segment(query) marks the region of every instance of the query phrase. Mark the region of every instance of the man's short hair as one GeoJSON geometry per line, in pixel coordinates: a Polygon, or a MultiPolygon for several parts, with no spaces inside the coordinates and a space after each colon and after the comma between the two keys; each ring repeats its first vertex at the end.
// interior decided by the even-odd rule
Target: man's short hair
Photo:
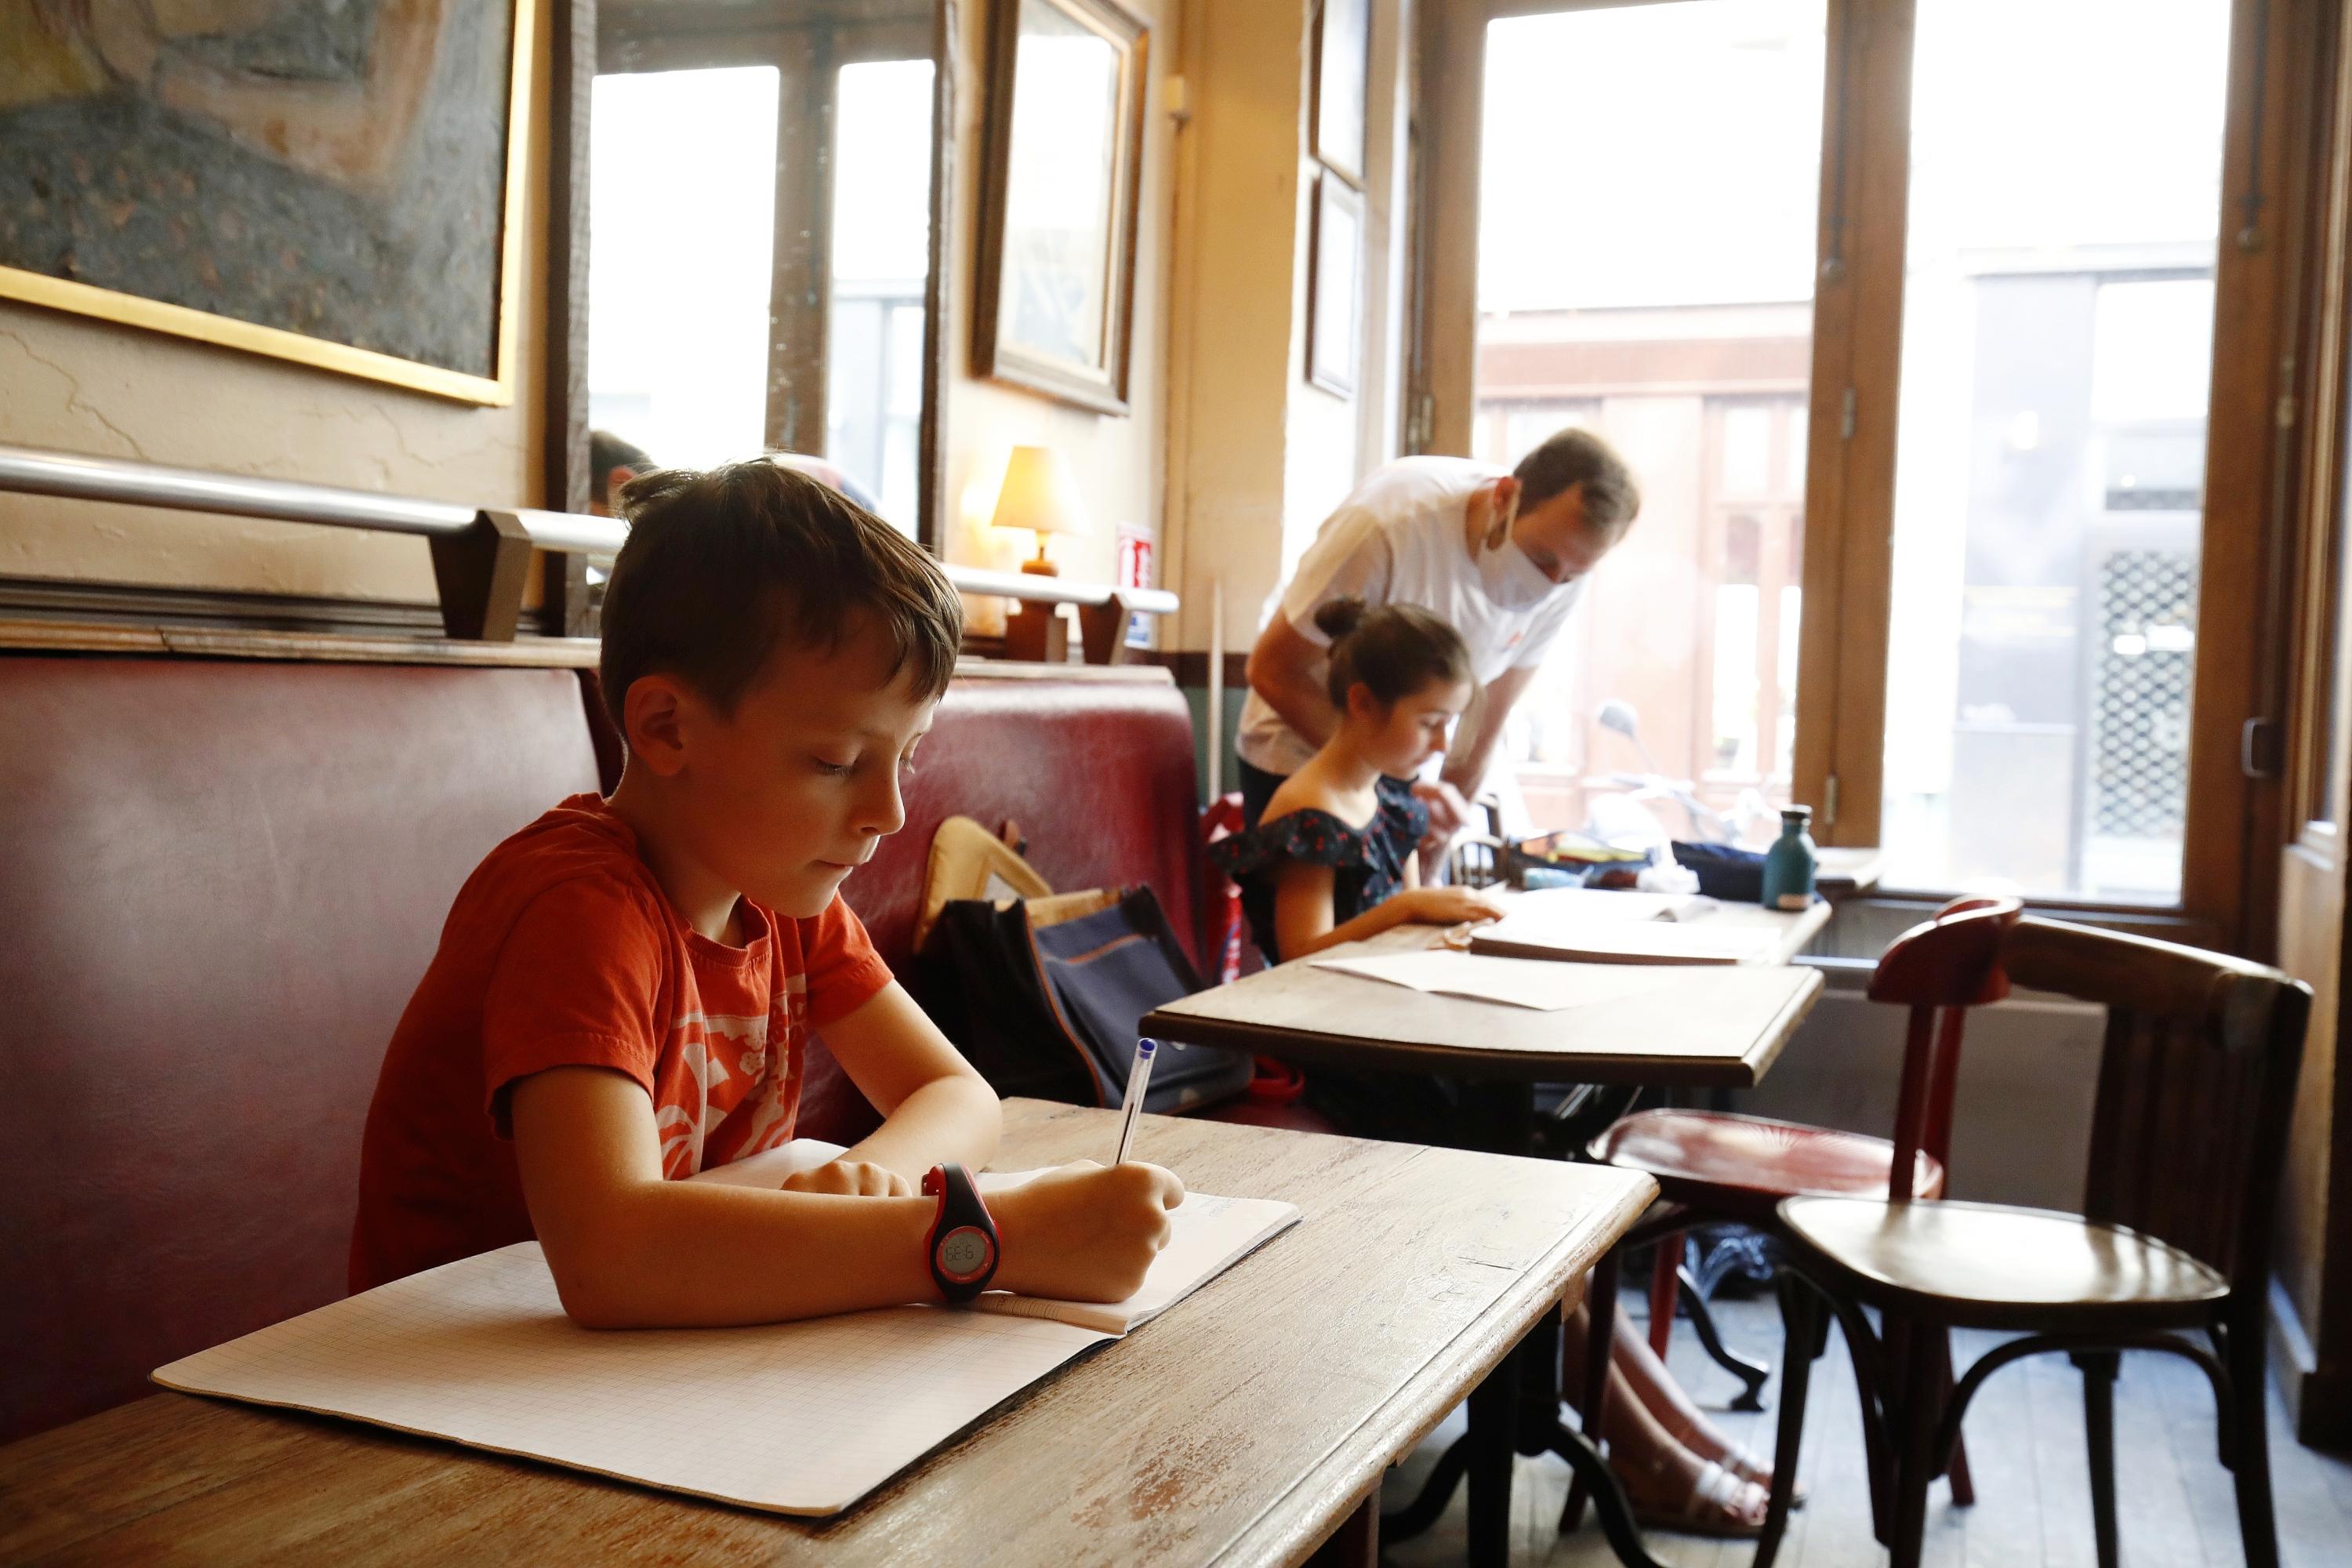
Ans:
{"type": "Polygon", "coordinates": [[[635,475],[651,471],[656,466],[652,458],[640,447],[607,431],[593,428],[590,432],[590,458],[592,494],[595,502],[610,509],[613,501],[608,489],[609,476],[615,468],[627,467],[635,475]]]}
{"type": "Polygon", "coordinates": [[[896,529],[820,481],[761,458],[706,470],[656,469],[630,480],[619,492],[619,510],[631,529],[613,567],[602,611],[601,697],[616,727],[625,733],[625,705],[630,684],[649,674],[673,674],[730,715],[787,637],[800,647],[833,649],[863,626],[879,629],[892,651],[891,677],[910,665],[922,697],[937,698],[953,673],[962,629],[961,600],[929,554],[896,529]]]}
{"type": "Polygon", "coordinates": [[[1638,514],[1641,500],[1638,487],[1623,459],[1602,438],[1582,428],[1568,427],[1555,433],[1522,457],[1514,472],[1521,486],[1520,510],[1533,510],[1578,484],[1583,485],[1584,516],[1589,526],[1612,532],[1624,529],[1638,514]]]}

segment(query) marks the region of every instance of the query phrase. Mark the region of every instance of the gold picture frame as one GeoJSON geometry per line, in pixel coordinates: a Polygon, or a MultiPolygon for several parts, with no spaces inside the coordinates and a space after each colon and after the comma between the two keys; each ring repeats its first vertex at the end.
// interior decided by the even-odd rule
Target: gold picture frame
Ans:
{"type": "Polygon", "coordinates": [[[975,373],[1104,414],[1127,416],[1150,29],[1143,18],[1115,0],[998,0],[992,17],[973,308],[973,355],[975,373]],[[1045,139],[1031,115],[1089,102],[1103,110],[1087,136],[1075,142],[1045,139]],[[1062,215],[1082,210],[1089,221],[1060,228],[1033,220],[1041,195],[1062,215]],[[1031,79],[1039,65],[1053,67],[1059,48],[1064,79],[1031,79]],[[1074,162],[1087,164],[1088,174],[1074,178],[1074,162]]]}
{"type": "Polygon", "coordinates": [[[0,297],[100,320],[243,351],[486,406],[506,406],[514,403],[519,366],[520,294],[523,274],[524,205],[530,161],[530,126],[539,0],[511,0],[503,172],[499,185],[500,206],[491,374],[481,375],[156,299],[0,264],[0,297]]]}

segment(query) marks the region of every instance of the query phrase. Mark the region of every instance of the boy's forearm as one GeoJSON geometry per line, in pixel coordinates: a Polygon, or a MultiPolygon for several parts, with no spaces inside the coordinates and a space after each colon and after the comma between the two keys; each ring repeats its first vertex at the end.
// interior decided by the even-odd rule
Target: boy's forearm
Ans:
{"type": "Polygon", "coordinates": [[[656,1182],[632,1190],[611,1204],[596,1234],[548,1252],[566,1310],[577,1321],[593,1328],[728,1326],[798,1319],[936,1299],[923,1247],[936,1205],[931,1198],[846,1197],[675,1182],[656,1182]]]}
{"type": "Polygon", "coordinates": [[[909,1094],[873,1133],[847,1152],[843,1158],[879,1164],[918,1184],[933,1165],[952,1160],[977,1173],[994,1154],[1002,1131],[1002,1108],[994,1091],[975,1075],[960,1074],[927,1082],[909,1094]]]}

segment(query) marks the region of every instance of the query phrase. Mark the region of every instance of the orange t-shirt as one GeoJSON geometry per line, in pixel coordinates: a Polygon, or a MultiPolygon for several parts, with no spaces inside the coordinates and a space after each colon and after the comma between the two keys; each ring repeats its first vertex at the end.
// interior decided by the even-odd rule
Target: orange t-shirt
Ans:
{"type": "Polygon", "coordinates": [[[837,898],[816,918],[789,922],[745,899],[753,940],[739,949],[709,940],[688,928],[637,852],[634,833],[593,795],[574,795],[494,849],[459,891],[435,957],[392,1038],[365,1125],[349,1283],[355,1291],[533,1236],[509,1140],[507,1095],[516,1079],[558,1066],[588,1065],[622,1071],[645,1089],[654,1107],[666,1177],[679,1179],[783,1142],[793,1134],[807,1035],[856,1009],[892,980],[859,922],[837,898]]]}

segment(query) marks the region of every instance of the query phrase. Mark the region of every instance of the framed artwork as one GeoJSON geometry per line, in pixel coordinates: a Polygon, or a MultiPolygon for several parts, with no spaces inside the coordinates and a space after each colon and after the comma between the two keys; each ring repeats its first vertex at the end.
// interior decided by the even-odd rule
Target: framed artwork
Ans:
{"type": "Polygon", "coordinates": [[[1317,27],[1312,120],[1315,130],[1315,153],[1318,160],[1360,187],[1365,179],[1370,14],[1371,0],[1321,0],[1317,27]]]}
{"type": "Polygon", "coordinates": [[[974,307],[975,372],[1102,412],[1126,414],[1149,28],[1114,0],[997,0],[992,35],[974,307]]]}
{"type": "Polygon", "coordinates": [[[1307,338],[1307,380],[1340,396],[1352,396],[1357,387],[1362,213],[1362,195],[1335,174],[1328,170],[1318,174],[1310,260],[1310,282],[1307,338]]]}
{"type": "Polygon", "coordinates": [[[0,33],[0,296],[491,405],[514,400],[520,285],[535,0],[389,0],[321,6],[291,0],[89,0],[33,4],[0,33]]]}

